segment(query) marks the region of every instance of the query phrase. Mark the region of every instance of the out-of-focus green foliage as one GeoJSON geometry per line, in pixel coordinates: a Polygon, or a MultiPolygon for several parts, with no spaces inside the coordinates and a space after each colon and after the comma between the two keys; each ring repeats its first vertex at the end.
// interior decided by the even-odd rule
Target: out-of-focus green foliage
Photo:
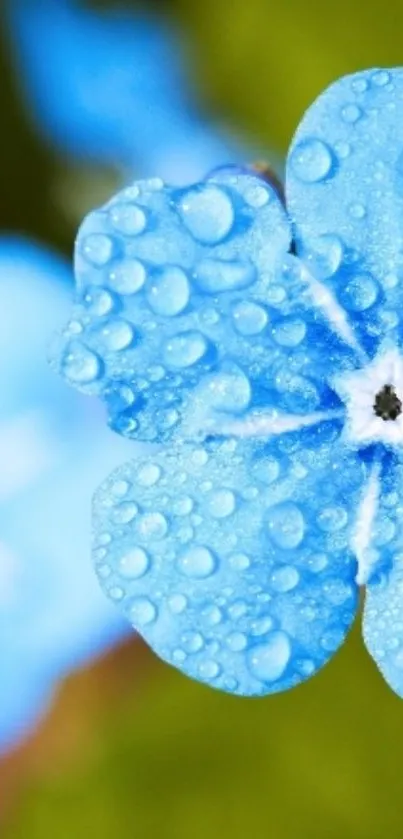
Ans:
{"type": "Polygon", "coordinates": [[[401,701],[390,692],[365,653],[357,630],[341,653],[314,680],[290,692],[264,699],[244,700],[220,694],[189,681],[161,664],[154,668],[152,677],[139,693],[136,689],[137,675],[134,671],[114,715],[99,714],[92,744],[79,749],[66,772],[50,764],[42,781],[31,784],[2,839],[88,839],[88,835],[103,839],[297,839],[401,839],[403,832],[403,812],[401,792],[401,754],[403,746],[403,714],[401,701]]]}

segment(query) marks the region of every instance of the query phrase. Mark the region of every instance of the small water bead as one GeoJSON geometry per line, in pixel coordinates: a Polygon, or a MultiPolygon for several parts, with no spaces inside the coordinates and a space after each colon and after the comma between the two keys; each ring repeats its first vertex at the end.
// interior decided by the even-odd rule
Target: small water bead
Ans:
{"type": "Polygon", "coordinates": [[[338,156],[342,160],[348,158],[351,152],[351,148],[350,144],[344,141],[340,141],[335,144],[335,150],[338,156]]]}
{"type": "Polygon", "coordinates": [[[93,555],[95,560],[101,560],[105,558],[107,554],[106,548],[102,547],[98,547],[93,551],[93,555]]]}
{"type": "Polygon", "coordinates": [[[283,593],[293,590],[298,585],[300,578],[299,572],[292,566],[287,565],[276,568],[271,575],[271,582],[272,588],[278,592],[283,593]]]}
{"type": "Polygon", "coordinates": [[[94,352],[90,350],[78,341],[75,341],[68,344],[61,363],[63,373],[70,381],[76,384],[88,384],[94,381],[100,377],[103,371],[103,365],[99,356],[94,352]]]}
{"type": "Polygon", "coordinates": [[[307,558],[307,565],[310,571],[314,573],[320,573],[328,564],[328,557],[324,554],[314,554],[307,558]]]}
{"type": "Polygon", "coordinates": [[[207,506],[209,514],[214,518],[221,519],[228,517],[233,513],[236,507],[236,499],[234,493],[229,490],[222,489],[213,493],[209,498],[207,506]]]}
{"type": "Polygon", "coordinates": [[[109,212],[109,218],[112,225],[119,233],[130,236],[142,233],[145,229],[147,221],[146,216],[142,208],[131,202],[124,202],[111,205],[109,212]]]}
{"type": "Polygon", "coordinates": [[[247,203],[252,207],[256,208],[260,208],[266,205],[269,201],[271,197],[269,190],[265,187],[260,185],[254,185],[247,188],[244,193],[244,197],[247,203]]]}
{"type": "Polygon", "coordinates": [[[319,514],[317,518],[318,527],[327,532],[334,532],[343,529],[346,525],[348,521],[348,512],[342,507],[335,507],[324,508],[319,514]]]}
{"type": "Polygon", "coordinates": [[[353,104],[350,104],[343,107],[341,111],[342,118],[346,123],[350,124],[354,124],[359,120],[362,115],[362,110],[358,106],[353,104]]]}
{"type": "Polygon", "coordinates": [[[104,563],[105,564],[96,565],[95,568],[96,572],[101,579],[105,580],[109,578],[112,572],[111,568],[108,564],[104,563]]]}
{"type": "Polygon", "coordinates": [[[141,577],[146,574],[150,566],[150,560],[146,552],[140,548],[132,548],[119,559],[118,566],[118,571],[121,576],[130,579],[136,579],[141,577]]]}
{"type": "Polygon", "coordinates": [[[114,508],[111,514],[111,518],[115,523],[124,524],[128,524],[134,519],[138,512],[138,507],[134,502],[128,501],[126,502],[121,502],[118,506],[114,508]]]}
{"type": "Polygon", "coordinates": [[[199,667],[199,673],[202,678],[209,680],[218,677],[221,671],[218,663],[213,660],[207,660],[201,663],[199,667]]]}
{"type": "Polygon", "coordinates": [[[391,77],[389,72],[385,70],[380,70],[374,72],[371,77],[372,83],[379,87],[383,87],[387,85],[390,81],[391,77]]]}
{"type": "Polygon", "coordinates": [[[239,368],[234,365],[230,368],[221,370],[213,374],[208,378],[207,383],[208,395],[210,406],[216,410],[228,413],[241,413],[247,408],[250,402],[252,394],[251,385],[249,380],[245,373],[239,368]]]}
{"type": "Polygon", "coordinates": [[[188,279],[185,273],[181,268],[174,266],[169,266],[162,269],[152,277],[147,293],[148,302],[153,311],[161,316],[172,317],[177,315],[185,309],[189,301],[190,295],[190,287],[188,279]]]}
{"type": "Polygon", "coordinates": [[[187,655],[184,650],[178,648],[172,651],[172,660],[177,663],[181,664],[186,660],[187,656],[187,655]]]}
{"type": "Polygon", "coordinates": [[[247,646],[248,641],[246,636],[242,633],[238,632],[234,632],[227,636],[226,640],[226,644],[231,651],[236,652],[240,652],[244,650],[247,646]]]}
{"type": "Polygon", "coordinates": [[[148,597],[137,597],[132,600],[130,604],[129,617],[135,628],[146,626],[155,621],[157,617],[157,609],[153,602],[148,597]]]}
{"type": "Polygon", "coordinates": [[[111,543],[112,539],[111,534],[107,532],[99,534],[98,539],[98,544],[103,545],[107,545],[111,543]]]}
{"type": "Polygon", "coordinates": [[[201,615],[205,623],[210,626],[214,626],[218,625],[222,622],[223,618],[223,613],[218,606],[212,605],[204,608],[202,611],[201,615]]]}
{"type": "Polygon", "coordinates": [[[309,266],[313,268],[314,276],[321,280],[324,280],[334,276],[339,269],[342,263],[344,255],[344,247],[340,237],[333,234],[325,234],[316,237],[310,245],[309,250],[304,252],[304,256],[309,266]]]}
{"type": "Polygon", "coordinates": [[[164,348],[164,360],[169,367],[180,369],[190,367],[200,361],[207,353],[209,346],[207,340],[203,334],[195,330],[190,330],[174,336],[167,341],[164,348]]]}
{"type": "Polygon", "coordinates": [[[149,512],[142,515],[138,525],[138,533],[144,540],[161,539],[168,533],[168,523],[165,517],[161,513],[155,512],[149,512]]]}
{"type": "Polygon", "coordinates": [[[260,644],[252,648],[247,655],[248,666],[252,675],[260,681],[265,682],[274,682],[283,674],[289,662],[291,655],[291,645],[288,636],[283,631],[273,631],[267,638],[264,644],[260,644]]]}
{"type": "Polygon", "coordinates": [[[178,561],[178,569],[187,577],[198,579],[203,579],[209,577],[216,571],[217,565],[217,561],[211,550],[203,546],[194,546],[181,556],[178,561]]]}
{"type": "Polygon", "coordinates": [[[194,273],[194,278],[198,286],[204,291],[211,294],[246,288],[252,284],[256,278],[256,271],[255,267],[251,261],[246,259],[240,260],[226,260],[209,258],[205,258],[198,263],[194,273]]]}
{"type": "Polygon", "coordinates": [[[234,221],[234,211],[230,198],[223,190],[215,186],[205,185],[188,190],[181,196],[177,206],[184,224],[194,237],[205,244],[216,244],[224,239],[231,231],[234,221]]]}
{"type": "Polygon", "coordinates": [[[269,456],[259,459],[254,468],[254,475],[261,481],[266,484],[271,484],[278,479],[280,472],[280,466],[278,461],[274,457],[269,456]]]}
{"type": "Polygon", "coordinates": [[[340,296],[344,305],[349,309],[359,312],[364,311],[372,306],[377,300],[379,289],[378,285],[374,279],[369,275],[359,275],[352,278],[342,291],[340,296]]]}
{"type": "Polygon", "coordinates": [[[200,651],[204,646],[204,639],[202,635],[197,632],[190,631],[181,635],[181,642],[186,652],[191,653],[195,653],[200,651]]]}
{"type": "Polygon", "coordinates": [[[124,295],[129,295],[137,293],[143,287],[146,277],[146,271],[144,266],[139,260],[133,259],[127,259],[115,266],[109,275],[109,285],[118,293],[124,295]]]}
{"type": "Polygon", "coordinates": [[[192,452],[191,459],[192,463],[197,466],[202,466],[206,465],[209,459],[208,453],[204,449],[200,448],[192,452]]]}
{"type": "Polygon", "coordinates": [[[131,485],[128,481],[124,480],[118,480],[113,483],[111,487],[111,492],[116,498],[121,498],[125,496],[129,490],[131,485]]]}
{"type": "Polygon", "coordinates": [[[364,78],[353,79],[351,87],[357,93],[361,93],[365,92],[368,88],[368,81],[364,78]]]}
{"type": "Polygon", "coordinates": [[[279,345],[287,347],[295,347],[303,341],[306,333],[306,325],[302,320],[290,318],[282,321],[274,326],[272,331],[274,339],[279,345]]]}
{"type": "Polygon", "coordinates": [[[252,636],[259,637],[264,635],[271,631],[274,627],[274,623],[272,618],[268,616],[264,616],[253,620],[250,626],[250,633],[252,636]]]}
{"type": "Polygon", "coordinates": [[[81,244],[82,253],[88,262],[97,267],[101,267],[109,262],[112,257],[114,248],[113,240],[107,235],[99,233],[92,233],[84,237],[81,244]]]}
{"type": "Polygon", "coordinates": [[[329,629],[321,636],[321,644],[322,648],[329,652],[336,651],[341,644],[343,640],[344,634],[342,630],[338,627],[329,629]]]}
{"type": "Polygon", "coordinates": [[[360,220],[366,217],[366,210],[364,204],[353,202],[349,207],[349,213],[352,218],[360,220]]]}
{"type": "Polygon", "coordinates": [[[267,313],[263,307],[251,301],[242,301],[234,306],[232,314],[235,327],[239,333],[246,336],[259,334],[266,326],[268,322],[268,317],[267,313]]]}
{"type": "Polygon", "coordinates": [[[267,525],[269,533],[273,542],[279,547],[283,549],[294,549],[302,542],[305,530],[305,523],[304,518],[299,508],[293,502],[284,502],[271,508],[268,512],[267,525]]]}
{"type": "Polygon", "coordinates": [[[118,318],[107,323],[100,332],[101,340],[107,351],[113,351],[117,352],[128,348],[134,340],[134,331],[131,325],[125,321],[118,318]]]}
{"type": "Polygon", "coordinates": [[[162,472],[161,468],[156,464],[152,463],[148,463],[142,466],[137,475],[137,483],[144,487],[150,487],[155,485],[159,480],[161,476],[162,472]]]}
{"type": "Polygon", "coordinates": [[[251,561],[249,557],[245,554],[241,553],[231,555],[228,559],[229,564],[232,568],[238,571],[244,571],[250,567],[251,561]]]}
{"type": "Polygon", "coordinates": [[[171,612],[176,615],[181,614],[186,610],[188,603],[187,599],[184,595],[180,594],[176,594],[171,596],[168,601],[168,605],[171,612]]]}
{"type": "Polygon", "coordinates": [[[84,302],[88,311],[95,316],[102,317],[110,313],[114,307],[115,302],[111,294],[105,289],[99,286],[91,286],[85,295],[84,302]]]}
{"type": "Polygon", "coordinates": [[[172,506],[172,511],[174,515],[181,516],[185,516],[190,514],[194,506],[194,503],[192,498],[188,496],[184,496],[174,500],[172,506]]]}
{"type": "Polygon", "coordinates": [[[323,180],[330,174],[332,167],[332,154],[328,146],[322,141],[316,138],[307,138],[296,145],[291,153],[291,166],[297,178],[303,182],[308,183],[315,183],[323,180]]]}
{"type": "Polygon", "coordinates": [[[123,599],[125,593],[123,589],[121,587],[115,586],[110,589],[108,593],[110,598],[114,600],[115,601],[119,601],[123,599]]]}

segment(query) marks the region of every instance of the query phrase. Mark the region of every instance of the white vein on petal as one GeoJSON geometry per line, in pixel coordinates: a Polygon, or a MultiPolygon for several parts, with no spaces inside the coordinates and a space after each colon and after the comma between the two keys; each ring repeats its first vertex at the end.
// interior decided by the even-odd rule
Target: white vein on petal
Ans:
{"type": "Polygon", "coordinates": [[[263,412],[249,414],[246,418],[227,421],[216,415],[209,419],[207,430],[211,433],[217,433],[242,437],[269,437],[315,425],[325,421],[340,419],[344,416],[344,410],[332,410],[303,415],[289,415],[276,412],[267,413],[263,412]]]}
{"type": "Polygon", "coordinates": [[[318,309],[324,314],[331,329],[343,339],[345,343],[355,351],[362,362],[368,362],[368,357],[358,341],[345,311],[335,298],[330,289],[321,282],[315,279],[307,270],[304,275],[313,304],[318,309]]]}

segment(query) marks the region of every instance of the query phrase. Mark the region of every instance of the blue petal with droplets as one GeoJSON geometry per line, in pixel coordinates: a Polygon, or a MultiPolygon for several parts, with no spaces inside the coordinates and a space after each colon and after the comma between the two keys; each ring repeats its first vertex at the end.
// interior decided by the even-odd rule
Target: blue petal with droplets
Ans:
{"type": "Polygon", "coordinates": [[[401,326],[403,261],[403,72],[399,70],[367,70],[341,79],[327,89],[308,110],[297,131],[290,149],[287,166],[286,191],[289,211],[294,222],[298,253],[312,264],[315,272],[330,284],[341,304],[349,314],[357,335],[371,355],[375,351],[380,340],[386,336],[394,339],[401,326]]]}
{"type": "Polygon", "coordinates": [[[385,462],[382,474],[382,489],[379,499],[379,506],[372,527],[371,557],[373,566],[373,572],[367,584],[363,623],[363,634],[365,643],[369,652],[377,664],[386,681],[397,694],[403,697],[403,509],[401,503],[401,488],[403,484],[403,463],[390,456],[385,462]]]}
{"type": "Polygon", "coordinates": [[[354,511],[367,470],[363,462],[340,443],[337,424],[326,422],[314,429],[287,434],[265,443],[252,443],[229,438],[224,441],[212,440],[203,446],[187,443],[166,448],[146,457],[139,457],[114,472],[97,491],[94,500],[94,565],[103,590],[161,657],[190,676],[219,689],[241,695],[259,695],[288,689],[314,674],[340,646],[355,615],[357,605],[356,564],[349,546],[354,511]]]}
{"type": "Polygon", "coordinates": [[[311,287],[311,278],[301,262],[286,251],[289,246],[288,222],[275,191],[257,177],[228,169],[184,190],[172,189],[155,180],[135,183],[85,220],[78,237],[76,256],[78,299],[72,319],[55,350],[56,365],[69,382],[88,393],[99,395],[107,404],[110,426],[127,437],[153,441],[167,440],[177,431],[190,437],[206,427],[209,411],[234,416],[261,409],[302,414],[341,406],[326,382],[332,372],[354,365],[355,347],[348,347],[339,322],[333,332],[325,316],[315,309],[315,295],[311,287]]]}

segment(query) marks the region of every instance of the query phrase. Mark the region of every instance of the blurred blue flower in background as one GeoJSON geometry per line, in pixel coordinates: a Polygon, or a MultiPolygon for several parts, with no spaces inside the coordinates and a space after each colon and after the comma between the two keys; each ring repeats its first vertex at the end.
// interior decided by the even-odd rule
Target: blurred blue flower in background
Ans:
{"type": "Polygon", "coordinates": [[[14,61],[27,102],[39,130],[45,133],[50,141],[67,154],[95,162],[136,169],[143,174],[157,172],[167,179],[177,183],[184,183],[203,175],[210,167],[235,156],[228,148],[229,140],[202,120],[187,80],[179,35],[160,17],[130,14],[121,10],[102,13],[84,8],[71,0],[12,0],[8,5],[8,17],[14,61]]]}
{"type": "Polygon", "coordinates": [[[92,489],[108,467],[120,463],[124,455],[129,455],[129,445],[104,429],[102,417],[96,415],[86,398],[72,396],[47,368],[46,347],[56,321],[62,322],[70,306],[70,276],[68,266],[60,259],[23,240],[4,238],[0,240],[0,273],[2,288],[0,389],[2,394],[0,418],[0,685],[0,753],[22,734],[46,705],[56,680],[123,636],[126,629],[99,592],[88,561],[90,530],[90,497],[92,489]]]}

